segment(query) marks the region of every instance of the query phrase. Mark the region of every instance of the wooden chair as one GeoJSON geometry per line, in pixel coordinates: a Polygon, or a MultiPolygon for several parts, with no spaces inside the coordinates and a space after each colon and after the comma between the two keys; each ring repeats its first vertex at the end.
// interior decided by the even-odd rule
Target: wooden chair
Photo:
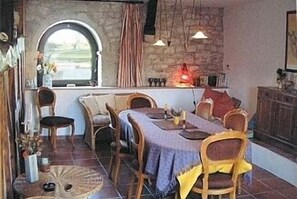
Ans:
{"type": "Polygon", "coordinates": [[[125,158],[130,156],[127,142],[123,140],[120,138],[121,130],[121,124],[120,119],[114,109],[108,105],[108,103],[105,104],[107,110],[108,110],[110,117],[110,127],[111,129],[113,142],[111,144],[111,156],[109,168],[109,175],[115,185],[117,184],[117,180],[121,162],[121,158],[125,158]]]}
{"type": "Polygon", "coordinates": [[[145,151],[145,139],[141,128],[135,120],[128,113],[128,121],[131,123],[134,134],[134,138],[132,141],[132,149],[134,153],[134,158],[135,158],[132,162],[132,166],[131,164],[132,170],[134,175],[132,175],[129,188],[128,195],[128,199],[131,199],[132,197],[134,181],[136,176],[138,180],[137,182],[136,195],[136,199],[139,199],[141,195],[145,179],[149,179],[149,176],[144,173],[146,172],[144,172],[146,160],[144,155],[145,151]]]}
{"type": "MultiPolygon", "coordinates": [[[[247,133],[248,121],[248,114],[245,110],[239,109],[234,109],[225,114],[224,118],[223,119],[223,124],[225,128],[237,131],[239,131],[247,133]]],[[[242,175],[239,175],[238,186],[238,192],[240,195],[241,191],[241,183],[242,175]]]]}
{"type": "Polygon", "coordinates": [[[224,118],[223,119],[223,124],[225,128],[234,130],[238,131],[247,132],[248,122],[248,114],[245,110],[239,109],[234,109],[225,114],[224,118]]]}
{"type": "Polygon", "coordinates": [[[49,129],[49,134],[51,142],[52,145],[55,150],[56,148],[57,134],[57,129],[59,128],[70,127],[70,125],[72,129],[71,136],[71,141],[73,148],[74,146],[73,140],[74,130],[75,132],[74,120],[75,119],[61,116],[56,116],[55,113],[56,96],[55,92],[51,89],[46,87],[40,87],[37,91],[37,106],[39,115],[40,125],[40,133],[42,133],[42,129],[45,128],[49,129]],[[48,111],[43,110],[46,106],[48,109],[48,111]]]}
{"type": "Polygon", "coordinates": [[[130,95],[127,101],[127,105],[129,109],[133,109],[146,107],[151,108],[156,108],[157,106],[156,102],[155,101],[151,96],[141,93],[135,93],[130,95]]]}
{"type": "Polygon", "coordinates": [[[195,114],[207,120],[212,120],[213,118],[213,114],[212,116],[213,110],[214,105],[213,100],[209,99],[205,99],[205,100],[199,102],[196,107],[195,112],[195,114]]]}
{"type": "Polygon", "coordinates": [[[225,132],[210,136],[203,141],[201,146],[200,155],[202,162],[203,169],[203,173],[199,176],[196,182],[191,191],[202,194],[202,199],[207,199],[209,195],[218,195],[229,194],[229,199],[236,199],[236,194],[237,182],[240,163],[243,159],[247,146],[247,138],[246,134],[242,132],[233,131],[231,132],[225,132]],[[223,164],[233,164],[232,173],[228,174],[218,172],[214,173],[210,173],[210,166],[218,166],[223,164]]]}

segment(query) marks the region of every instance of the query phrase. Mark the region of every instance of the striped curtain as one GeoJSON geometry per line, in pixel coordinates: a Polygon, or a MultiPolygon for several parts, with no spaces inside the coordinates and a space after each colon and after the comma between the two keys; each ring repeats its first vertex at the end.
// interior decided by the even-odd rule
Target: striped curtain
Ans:
{"type": "Polygon", "coordinates": [[[118,87],[138,87],[142,86],[142,78],[143,56],[143,34],[142,27],[140,21],[140,5],[136,4],[125,4],[124,9],[124,15],[122,31],[121,35],[120,54],[118,74],[118,87]]]}

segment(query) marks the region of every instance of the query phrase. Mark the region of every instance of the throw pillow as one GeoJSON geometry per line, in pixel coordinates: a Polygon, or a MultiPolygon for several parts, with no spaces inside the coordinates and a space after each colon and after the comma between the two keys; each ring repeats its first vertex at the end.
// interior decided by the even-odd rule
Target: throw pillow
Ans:
{"type": "Polygon", "coordinates": [[[120,111],[128,109],[128,106],[127,101],[130,95],[115,95],[115,110],[119,113],[120,111]]]}
{"type": "Polygon", "coordinates": [[[217,99],[214,105],[213,116],[216,117],[223,119],[225,114],[231,110],[235,109],[234,104],[232,98],[228,95],[226,91],[222,94],[222,96],[217,99]]]}
{"type": "Polygon", "coordinates": [[[100,95],[95,97],[95,99],[99,108],[100,114],[108,114],[108,112],[106,108],[105,104],[108,103],[108,105],[114,109],[115,109],[115,103],[114,94],[108,94],[104,95],[100,95]]]}
{"type": "Polygon", "coordinates": [[[223,94],[223,92],[218,92],[220,91],[213,90],[209,87],[206,87],[204,93],[203,93],[201,101],[203,101],[203,100],[211,98],[213,101],[215,105],[216,101],[216,100],[220,98],[223,94]]]}
{"type": "Polygon", "coordinates": [[[88,97],[83,97],[82,100],[84,104],[88,107],[92,115],[93,115],[99,114],[100,111],[95,99],[93,96],[86,96],[88,97]]]}

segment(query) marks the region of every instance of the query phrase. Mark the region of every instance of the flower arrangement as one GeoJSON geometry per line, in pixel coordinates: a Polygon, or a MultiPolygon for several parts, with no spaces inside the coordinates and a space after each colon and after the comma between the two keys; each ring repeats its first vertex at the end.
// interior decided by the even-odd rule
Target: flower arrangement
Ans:
{"type": "Polygon", "coordinates": [[[23,156],[24,157],[35,154],[38,156],[40,156],[42,151],[41,144],[43,141],[39,135],[39,133],[37,132],[33,134],[32,133],[28,133],[20,134],[21,135],[17,138],[17,142],[23,156]]]}
{"type": "Polygon", "coordinates": [[[178,111],[177,111],[173,108],[171,106],[171,114],[174,116],[181,116],[182,111],[180,107],[178,111]]]}
{"type": "Polygon", "coordinates": [[[57,72],[57,67],[55,63],[54,62],[50,62],[48,59],[48,61],[44,61],[44,57],[43,53],[38,53],[37,60],[37,69],[39,72],[40,73],[44,75],[50,74],[52,75],[57,72]]]}

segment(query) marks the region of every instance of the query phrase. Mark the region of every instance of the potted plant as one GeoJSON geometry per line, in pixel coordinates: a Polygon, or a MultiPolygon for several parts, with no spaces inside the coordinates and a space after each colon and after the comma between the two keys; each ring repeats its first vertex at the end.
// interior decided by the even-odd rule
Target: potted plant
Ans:
{"type": "Polygon", "coordinates": [[[30,133],[21,133],[17,139],[17,142],[24,160],[25,164],[25,168],[26,178],[28,182],[34,182],[39,180],[38,171],[37,156],[40,156],[42,151],[41,144],[43,142],[38,132],[34,133],[28,132],[30,133]]]}
{"type": "Polygon", "coordinates": [[[179,125],[180,118],[182,111],[180,107],[178,111],[177,111],[173,108],[171,106],[171,114],[173,117],[173,121],[175,125],[179,125]]]}

